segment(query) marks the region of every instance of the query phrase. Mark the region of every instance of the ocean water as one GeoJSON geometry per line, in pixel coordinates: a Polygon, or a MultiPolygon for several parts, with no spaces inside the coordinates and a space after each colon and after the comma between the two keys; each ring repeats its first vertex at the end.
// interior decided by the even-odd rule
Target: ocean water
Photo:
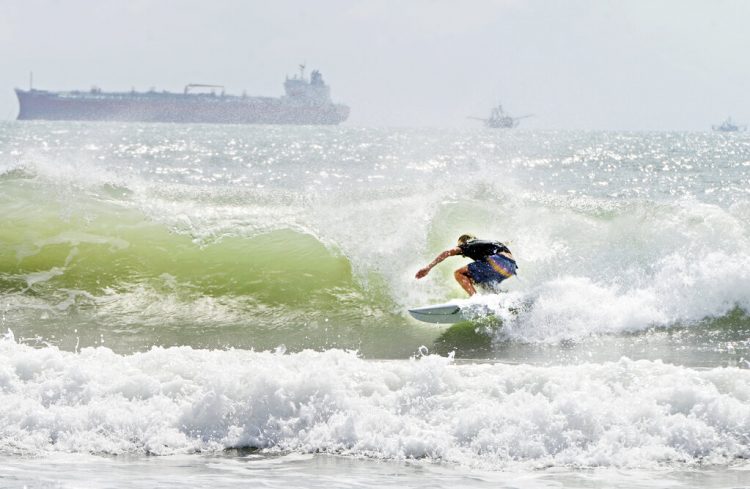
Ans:
{"type": "Polygon", "coordinates": [[[98,488],[127,487],[380,487],[749,487],[750,480],[750,135],[740,134],[576,132],[140,124],[33,123],[0,123],[0,487],[98,488]],[[467,260],[451,257],[418,282],[414,273],[466,232],[508,242],[519,264],[519,276],[503,283],[504,292],[467,299],[451,274],[467,260]],[[452,301],[495,313],[453,326],[418,323],[407,315],[407,307],[452,301]]]}

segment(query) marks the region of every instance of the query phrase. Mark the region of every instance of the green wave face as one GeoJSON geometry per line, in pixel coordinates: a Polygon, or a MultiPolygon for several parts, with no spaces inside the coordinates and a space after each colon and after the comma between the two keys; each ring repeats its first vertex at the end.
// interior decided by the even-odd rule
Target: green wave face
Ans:
{"type": "Polygon", "coordinates": [[[378,354],[412,353],[412,345],[394,349],[385,330],[401,327],[405,319],[397,313],[388,294],[375,277],[368,277],[366,289],[354,274],[349,260],[339,251],[329,248],[312,235],[288,228],[249,236],[218,236],[208,242],[171,229],[125,203],[80,192],[73,201],[68,194],[42,198],[44,187],[28,180],[0,182],[0,211],[6,217],[0,230],[0,290],[5,299],[5,326],[22,331],[24,337],[39,337],[67,348],[100,342],[100,338],[117,337],[113,347],[125,351],[150,347],[154,344],[189,344],[199,347],[241,347],[267,349],[283,344],[293,349],[339,347],[374,351],[378,354]]]}
{"type": "Polygon", "coordinates": [[[177,287],[184,291],[216,297],[251,295],[264,303],[294,305],[318,297],[335,288],[356,288],[347,259],[327,249],[312,236],[288,230],[279,231],[248,238],[228,237],[203,245],[186,236],[170,232],[165,226],[151,222],[132,210],[114,208],[102,209],[83,209],[76,213],[64,215],[52,208],[37,208],[24,212],[12,212],[0,231],[0,271],[3,289],[20,292],[28,289],[43,295],[61,289],[77,289],[95,295],[106,289],[122,290],[137,284],[147,284],[159,291],[170,291],[177,287]]]}

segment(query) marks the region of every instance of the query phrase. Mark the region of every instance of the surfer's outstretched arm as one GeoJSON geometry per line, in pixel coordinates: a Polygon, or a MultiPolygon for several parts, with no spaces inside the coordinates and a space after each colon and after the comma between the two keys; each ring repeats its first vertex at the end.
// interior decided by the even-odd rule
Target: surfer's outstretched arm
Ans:
{"type": "Polygon", "coordinates": [[[457,255],[461,254],[461,249],[458,247],[456,247],[451,249],[444,251],[437,256],[431,263],[419,270],[416,274],[416,278],[418,279],[422,278],[427,275],[432,268],[441,262],[448,257],[457,255]]]}

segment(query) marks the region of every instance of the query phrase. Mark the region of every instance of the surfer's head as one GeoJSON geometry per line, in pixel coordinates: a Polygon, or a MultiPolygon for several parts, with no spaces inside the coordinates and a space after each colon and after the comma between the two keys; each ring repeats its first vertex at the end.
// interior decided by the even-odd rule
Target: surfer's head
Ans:
{"type": "Polygon", "coordinates": [[[460,245],[464,244],[469,241],[472,240],[476,239],[476,236],[469,234],[462,234],[458,239],[458,245],[460,245]]]}

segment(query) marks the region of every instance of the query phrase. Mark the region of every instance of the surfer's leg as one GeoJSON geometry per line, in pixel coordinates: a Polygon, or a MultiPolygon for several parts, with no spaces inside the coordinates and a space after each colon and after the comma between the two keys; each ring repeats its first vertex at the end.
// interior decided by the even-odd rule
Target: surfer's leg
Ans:
{"type": "Polygon", "coordinates": [[[468,265],[459,269],[454,272],[454,276],[457,281],[466,292],[472,297],[476,292],[475,288],[468,269],[468,265]]]}

